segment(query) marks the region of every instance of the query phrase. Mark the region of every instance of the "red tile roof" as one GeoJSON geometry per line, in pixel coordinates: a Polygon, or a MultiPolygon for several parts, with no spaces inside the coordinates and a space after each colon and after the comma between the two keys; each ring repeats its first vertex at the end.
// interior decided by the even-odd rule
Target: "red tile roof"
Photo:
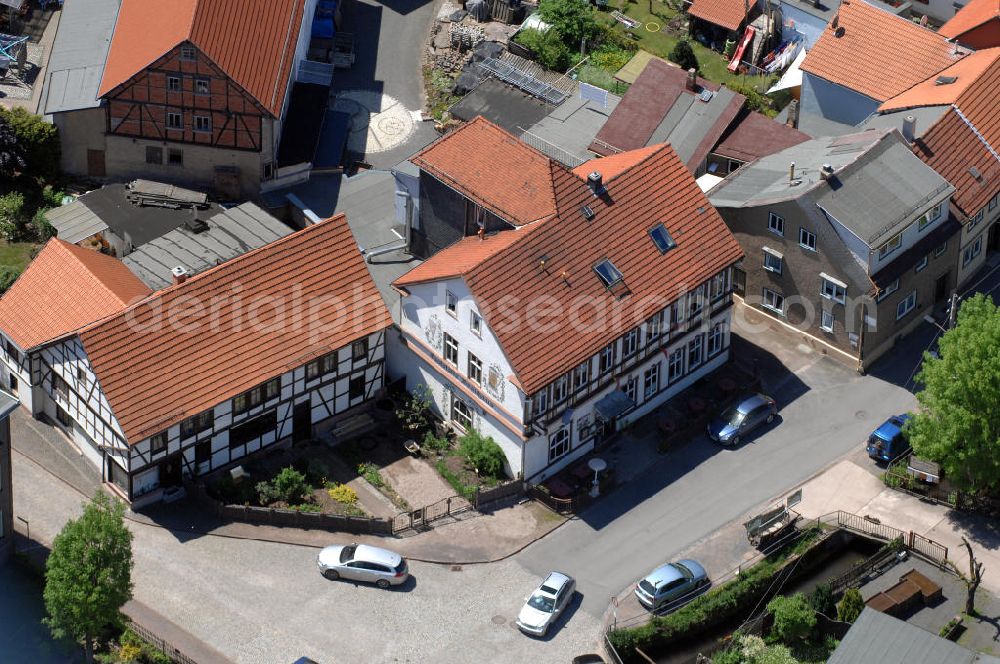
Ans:
{"type": "Polygon", "coordinates": [[[292,234],[156,293],[122,313],[91,325],[79,334],[104,393],[130,445],[186,418],[204,411],[255,386],[391,324],[391,318],[357,248],[357,244],[343,214],[292,234]]]}
{"type": "Polygon", "coordinates": [[[838,15],[825,29],[801,64],[803,71],[860,93],[878,101],[888,100],[953,64],[963,56],[962,52],[955,54],[955,46],[948,43],[944,37],[914,23],[860,0],[843,0],[838,15]]]}
{"type": "Polygon", "coordinates": [[[603,182],[608,182],[639,163],[661,148],[658,144],[648,147],[624,152],[609,156],[589,160],[573,169],[573,173],[585,180],[591,172],[597,171],[601,173],[603,182]]]}
{"type": "Polygon", "coordinates": [[[409,159],[417,166],[491,212],[515,225],[526,224],[555,215],[555,201],[552,189],[551,163],[548,157],[481,117],[477,117],[433,143],[409,159]]]}
{"type": "Polygon", "coordinates": [[[913,151],[957,189],[952,198],[957,207],[968,217],[973,216],[1000,190],[1000,115],[997,111],[997,101],[1000,97],[1000,58],[996,58],[982,74],[962,91],[951,109],[935,122],[916,142],[913,151]],[[978,172],[978,176],[972,172],[973,168],[978,172]]]}
{"type": "Polygon", "coordinates": [[[705,21],[732,31],[738,31],[743,20],[746,16],[749,8],[753,8],[756,3],[752,1],[748,2],[744,0],[694,0],[688,10],[690,14],[705,21]]]}
{"type": "Polygon", "coordinates": [[[468,236],[449,246],[434,255],[432,260],[425,261],[396,280],[393,284],[400,287],[414,284],[461,276],[490,256],[504,249],[538,226],[532,225],[519,228],[515,231],[509,231],[493,233],[481,239],[477,236],[468,236]]]}
{"type": "Polygon", "coordinates": [[[305,4],[302,0],[176,0],[153,2],[146,0],[122,0],[98,95],[102,97],[186,40],[192,43],[275,117],[280,116],[291,71],[305,4]]]}
{"type": "Polygon", "coordinates": [[[1000,56],[1000,48],[993,48],[974,52],[951,66],[935,74],[882,104],[878,110],[883,113],[918,107],[945,105],[955,103],[963,92],[988,69],[1000,56]],[[953,83],[942,83],[938,81],[943,78],[955,78],[953,83]]]}
{"type": "Polygon", "coordinates": [[[1000,23],[1000,0],[971,0],[939,29],[939,34],[949,38],[957,38],[960,42],[963,35],[992,20],[1000,23]]]}
{"type": "Polygon", "coordinates": [[[124,310],[130,302],[149,294],[150,290],[120,261],[112,257],[53,238],[49,240],[33,261],[0,300],[0,328],[24,351],[62,337],[99,319],[124,310]]]}
{"type": "MultiPolygon", "coordinates": [[[[669,145],[661,145],[607,183],[608,197],[595,197],[578,175],[554,163],[551,173],[559,215],[531,227],[498,234],[512,236],[510,243],[472,257],[466,253],[479,239],[465,239],[450,248],[471,260],[463,262],[461,272],[514,369],[517,381],[529,395],[543,387],[679,296],[681,292],[703,282],[743,257],[741,248],[697,185],[691,173],[669,145]],[[606,257],[622,272],[627,294],[610,293],[596,275],[592,267],[606,257]],[[677,247],[661,255],[647,232],[662,222],[677,240],[677,247]],[[562,312],[531,326],[526,321],[539,319],[534,307],[542,302],[562,312]],[[596,215],[588,222],[579,211],[584,204],[590,206],[596,215]],[[595,317],[601,308],[607,314],[603,322],[595,317]],[[548,256],[544,269],[540,262],[541,256],[548,256]],[[519,325],[504,324],[509,321],[521,321],[519,325]]],[[[432,275],[455,276],[455,255],[444,250],[415,269],[423,271],[421,281],[432,275]]],[[[413,283],[409,273],[395,284],[413,283]]]]}
{"type": "Polygon", "coordinates": [[[726,157],[747,162],[781,151],[810,139],[808,135],[784,123],[778,122],[759,113],[751,111],[745,114],[743,118],[734,124],[713,152],[726,157]]]}

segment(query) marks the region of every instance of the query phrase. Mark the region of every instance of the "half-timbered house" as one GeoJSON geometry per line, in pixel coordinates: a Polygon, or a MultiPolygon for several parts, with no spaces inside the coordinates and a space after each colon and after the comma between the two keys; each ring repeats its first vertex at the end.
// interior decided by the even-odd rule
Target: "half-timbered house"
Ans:
{"type": "Polygon", "coordinates": [[[310,438],[318,425],[330,423],[371,400],[384,383],[384,332],[392,322],[363,262],[345,218],[341,215],[283,238],[155,292],[40,346],[33,356],[34,380],[41,393],[34,411],[45,413],[76,442],[83,453],[101,469],[102,477],[135,506],[152,502],[183,481],[239,462],[245,456],[279,442],[310,438]]]}
{"type": "Polygon", "coordinates": [[[311,20],[317,0],[176,0],[169,2],[122,0],[98,92],[106,113],[104,150],[88,149],[88,175],[124,178],[144,177],[213,186],[224,196],[238,198],[256,194],[262,181],[274,177],[277,148],[297,68],[308,52],[311,20]]]}
{"type": "Polygon", "coordinates": [[[546,478],[726,361],[729,353],[732,271],[743,252],[674,150],[666,143],[591,161],[571,171],[479,117],[431,145],[411,160],[421,169],[419,234],[431,245],[449,245],[393,283],[401,298],[400,334],[390,340],[391,377],[405,376],[408,387],[429,386],[437,412],[459,432],[474,429],[493,438],[505,452],[508,472],[534,482],[546,478]]]}

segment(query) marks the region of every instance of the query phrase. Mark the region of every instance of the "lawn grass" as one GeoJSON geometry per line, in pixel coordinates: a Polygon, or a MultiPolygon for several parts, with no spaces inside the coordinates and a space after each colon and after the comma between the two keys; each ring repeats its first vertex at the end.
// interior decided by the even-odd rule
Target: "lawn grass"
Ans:
{"type": "MultiPolygon", "coordinates": [[[[598,20],[624,35],[632,34],[640,48],[661,57],[669,60],[669,54],[682,36],[661,29],[679,13],[667,4],[658,0],[633,2],[619,0],[608,5],[609,12],[599,12],[598,20]],[[627,30],[624,26],[613,19],[609,13],[617,8],[631,18],[641,21],[642,25],[632,30],[627,30]],[[661,30],[656,31],[657,25],[661,30]]],[[[706,47],[692,39],[690,43],[699,63],[699,73],[703,78],[717,83],[753,86],[762,91],[766,90],[774,77],[765,77],[734,74],[727,70],[728,62],[721,54],[706,47]]]]}
{"type": "Polygon", "coordinates": [[[0,240],[0,265],[12,267],[20,271],[24,269],[31,260],[31,253],[38,245],[31,243],[20,242],[16,243],[11,243],[4,240],[0,240]]]}

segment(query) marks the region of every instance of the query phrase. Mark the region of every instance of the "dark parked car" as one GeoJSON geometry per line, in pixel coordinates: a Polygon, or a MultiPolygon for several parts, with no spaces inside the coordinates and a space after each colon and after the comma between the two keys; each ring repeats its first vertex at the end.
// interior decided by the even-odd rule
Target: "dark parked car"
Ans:
{"type": "Polygon", "coordinates": [[[741,439],[754,429],[762,424],[771,423],[777,415],[776,401],[770,397],[762,394],[754,394],[742,398],[710,422],[707,429],[707,434],[710,439],[723,445],[732,446],[738,445],[741,439]]]}

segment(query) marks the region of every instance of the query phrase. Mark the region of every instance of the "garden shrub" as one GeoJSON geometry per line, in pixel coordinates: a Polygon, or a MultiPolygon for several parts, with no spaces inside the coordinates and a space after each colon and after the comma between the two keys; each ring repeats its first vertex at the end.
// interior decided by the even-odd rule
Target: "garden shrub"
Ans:
{"type": "Polygon", "coordinates": [[[726,85],[733,91],[743,95],[746,99],[746,108],[759,112],[772,118],[777,115],[777,111],[774,107],[771,100],[766,94],[759,91],[752,84],[742,84],[734,82],[730,82],[726,85]]]}
{"type": "Polygon", "coordinates": [[[45,180],[52,180],[58,177],[61,151],[58,129],[53,125],[45,121],[41,116],[30,113],[24,108],[19,107],[11,110],[0,109],[0,114],[12,128],[19,144],[23,148],[27,174],[45,180]]]}
{"type": "Polygon", "coordinates": [[[556,71],[564,71],[571,65],[572,53],[554,28],[544,32],[532,29],[527,29],[519,32],[516,41],[534,53],[539,63],[548,69],[556,71]]]}
{"type": "Polygon", "coordinates": [[[816,613],[803,593],[797,593],[791,596],[776,596],[767,604],[767,610],[774,616],[774,622],[771,633],[784,643],[791,644],[808,638],[817,622],[816,613]]]}
{"type": "Polygon", "coordinates": [[[25,238],[29,217],[24,195],[16,191],[12,191],[0,197],[0,234],[4,235],[8,241],[17,241],[25,238]]]}
{"type": "Polygon", "coordinates": [[[52,237],[56,236],[56,230],[47,219],[45,215],[47,209],[39,208],[35,213],[31,221],[35,233],[40,241],[44,242],[52,237]]]}
{"type": "Polygon", "coordinates": [[[811,607],[817,612],[831,618],[836,616],[836,603],[831,589],[828,584],[819,584],[809,596],[809,602],[811,607]]]}
{"type": "Polygon", "coordinates": [[[430,389],[424,384],[411,391],[402,405],[395,410],[395,415],[400,422],[404,430],[412,432],[418,432],[429,428],[431,420],[431,408],[432,402],[430,389]]]}
{"type": "Polygon", "coordinates": [[[357,503],[358,499],[356,491],[352,488],[344,484],[338,484],[328,490],[328,495],[333,499],[340,503],[348,505],[353,505],[357,503]]]}
{"type": "Polygon", "coordinates": [[[0,266],[0,294],[5,293],[20,275],[21,271],[14,267],[6,265],[0,266]]]}
{"type": "Polygon", "coordinates": [[[700,67],[698,60],[689,41],[685,39],[681,39],[675,45],[669,55],[669,59],[680,66],[684,70],[694,69],[697,71],[700,67]]]}
{"type": "Polygon", "coordinates": [[[448,468],[444,461],[439,460],[436,465],[436,468],[439,473],[459,495],[463,496],[468,500],[473,501],[476,493],[476,487],[465,485],[459,477],[448,468]]]}
{"type": "Polygon", "coordinates": [[[270,482],[266,481],[259,482],[256,486],[261,505],[267,506],[275,502],[282,501],[291,506],[303,503],[311,488],[306,479],[304,474],[290,466],[282,469],[270,482]]]}
{"type": "Polygon", "coordinates": [[[378,466],[370,461],[367,461],[360,464],[357,469],[358,474],[370,484],[376,488],[381,488],[386,485],[382,477],[378,466]]]}
{"type": "Polygon", "coordinates": [[[479,474],[495,478],[501,477],[504,468],[505,456],[498,444],[490,437],[485,437],[474,429],[470,429],[462,437],[459,442],[459,449],[461,453],[476,470],[479,474]]]}
{"type": "Polygon", "coordinates": [[[837,618],[839,621],[853,623],[861,613],[865,606],[864,601],[859,590],[855,588],[850,588],[845,592],[841,601],[837,606],[837,618]]]}
{"type": "Polygon", "coordinates": [[[314,458],[310,458],[308,462],[305,473],[308,480],[315,484],[324,484],[326,479],[329,475],[330,471],[328,465],[320,459],[314,458]]]}
{"type": "Polygon", "coordinates": [[[131,664],[138,661],[142,654],[142,649],[140,646],[132,644],[122,644],[119,650],[118,655],[119,660],[125,664],[131,664]]]}
{"type": "Polygon", "coordinates": [[[448,450],[451,445],[449,440],[445,437],[435,436],[433,432],[427,432],[422,442],[422,448],[438,452],[443,452],[448,450]]]}

